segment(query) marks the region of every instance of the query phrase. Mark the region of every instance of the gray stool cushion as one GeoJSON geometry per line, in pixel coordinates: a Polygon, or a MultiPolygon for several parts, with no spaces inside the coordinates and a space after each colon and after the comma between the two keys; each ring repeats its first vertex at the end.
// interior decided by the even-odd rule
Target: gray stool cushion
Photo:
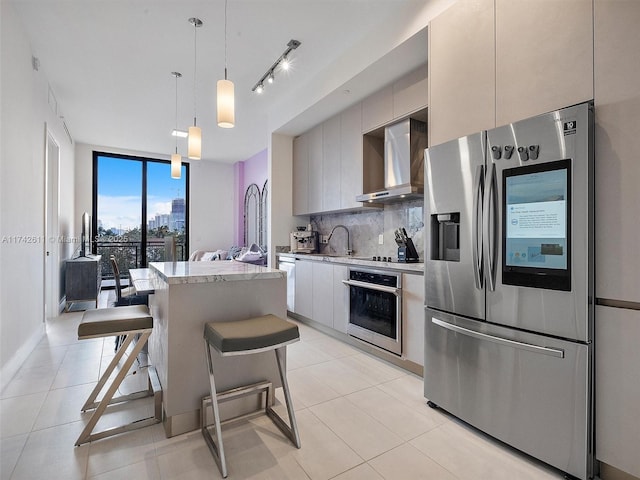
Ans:
{"type": "Polygon", "coordinates": [[[132,331],[149,329],[153,328],[153,319],[146,305],[135,305],[92,310],[84,312],[81,322],[78,327],[78,339],[102,336],[107,336],[118,335],[132,331]]]}
{"type": "Polygon", "coordinates": [[[224,322],[210,322],[205,325],[204,336],[208,343],[222,353],[247,351],[265,348],[296,340],[299,336],[298,326],[274,315],[266,315],[259,317],[243,320],[224,322]]]}

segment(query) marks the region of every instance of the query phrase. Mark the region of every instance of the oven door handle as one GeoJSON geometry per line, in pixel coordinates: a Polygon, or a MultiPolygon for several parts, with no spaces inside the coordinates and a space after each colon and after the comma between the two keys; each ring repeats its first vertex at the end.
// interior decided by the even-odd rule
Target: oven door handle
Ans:
{"type": "Polygon", "coordinates": [[[348,286],[360,287],[362,288],[384,292],[393,294],[399,296],[401,292],[401,288],[389,287],[366,282],[363,282],[355,280],[342,280],[342,283],[348,286]]]}

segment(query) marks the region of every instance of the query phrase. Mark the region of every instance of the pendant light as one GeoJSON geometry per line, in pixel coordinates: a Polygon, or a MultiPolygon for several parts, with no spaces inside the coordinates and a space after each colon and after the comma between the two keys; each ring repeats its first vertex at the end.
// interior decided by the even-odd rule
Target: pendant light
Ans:
{"type": "Polygon", "coordinates": [[[226,128],[233,128],[235,123],[234,92],[234,83],[227,79],[227,0],[225,0],[225,29],[224,27],[225,43],[224,47],[225,49],[225,57],[224,80],[219,80],[217,83],[217,123],[219,127],[226,128]]]}
{"type": "Polygon", "coordinates": [[[201,159],[201,129],[196,124],[196,83],[197,61],[197,47],[196,36],[197,28],[201,27],[203,23],[200,19],[193,17],[188,20],[194,27],[194,126],[189,127],[188,136],[188,159],[199,160],[201,159]]]}
{"type": "MultiPolygon", "coordinates": [[[[171,177],[175,179],[181,179],[182,158],[180,154],[178,154],[178,138],[179,137],[175,136],[176,140],[175,153],[171,155],[171,177]]],[[[183,75],[179,72],[170,72],[175,77],[176,81],[175,92],[176,92],[175,99],[175,118],[176,122],[175,127],[175,131],[179,130],[178,129],[178,79],[183,75]]]]}

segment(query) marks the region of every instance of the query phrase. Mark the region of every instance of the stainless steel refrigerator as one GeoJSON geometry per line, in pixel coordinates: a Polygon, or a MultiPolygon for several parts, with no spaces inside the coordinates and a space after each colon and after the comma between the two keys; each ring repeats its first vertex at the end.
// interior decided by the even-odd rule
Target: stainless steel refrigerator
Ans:
{"type": "Polygon", "coordinates": [[[425,248],[425,342],[424,393],[430,405],[439,407],[508,444],[580,479],[593,476],[593,321],[594,311],[593,104],[584,103],[425,149],[425,228],[429,228],[425,248]]]}

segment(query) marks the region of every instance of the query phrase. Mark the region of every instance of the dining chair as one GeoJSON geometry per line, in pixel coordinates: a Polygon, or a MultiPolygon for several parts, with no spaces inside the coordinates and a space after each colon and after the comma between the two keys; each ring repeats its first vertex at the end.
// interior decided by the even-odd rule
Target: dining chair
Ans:
{"type": "MultiPolygon", "coordinates": [[[[129,286],[123,288],[118,265],[115,256],[111,254],[110,261],[114,278],[116,295],[116,300],[112,306],[117,307],[136,305],[148,305],[148,295],[137,295],[134,286],[129,286]]],[[[122,335],[115,336],[115,351],[118,351],[123,342],[125,337],[122,335]]]]}

